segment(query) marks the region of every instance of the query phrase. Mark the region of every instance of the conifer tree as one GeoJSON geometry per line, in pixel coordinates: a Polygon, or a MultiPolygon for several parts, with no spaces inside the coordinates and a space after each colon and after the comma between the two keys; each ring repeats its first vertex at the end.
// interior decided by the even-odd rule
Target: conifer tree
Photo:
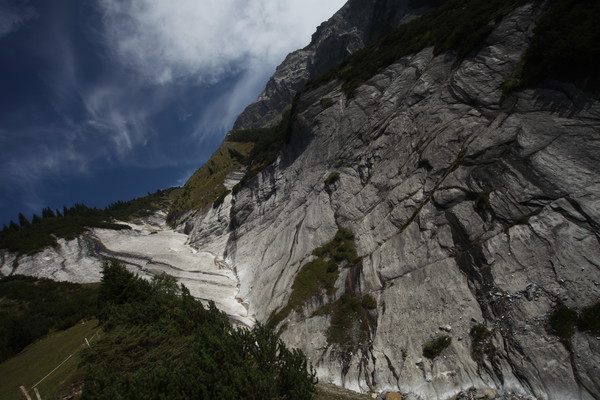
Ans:
{"type": "Polygon", "coordinates": [[[18,216],[19,220],[19,223],[21,226],[22,227],[30,226],[30,223],[25,216],[21,213],[20,212],[18,216]]]}
{"type": "Polygon", "coordinates": [[[51,208],[49,207],[42,209],[42,217],[45,218],[50,218],[55,217],[55,215],[51,208]]]}

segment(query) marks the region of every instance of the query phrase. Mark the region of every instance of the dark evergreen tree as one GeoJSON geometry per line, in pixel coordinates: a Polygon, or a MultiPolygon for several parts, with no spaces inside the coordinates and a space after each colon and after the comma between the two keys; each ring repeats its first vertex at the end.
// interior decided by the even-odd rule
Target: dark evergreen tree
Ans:
{"type": "Polygon", "coordinates": [[[21,226],[22,227],[30,226],[30,223],[25,216],[21,213],[20,212],[18,216],[19,222],[19,223],[21,226]]]}
{"type": "Polygon", "coordinates": [[[45,218],[50,218],[55,217],[55,215],[51,208],[49,207],[42,209],[42,217],[45,218]]]}
{"type": "Polygon", "coordinates": [[[40,218],[38,215],[34,214],[32,220],[32,224],[38,224],[42,222],[41,216],[40,218]]]}

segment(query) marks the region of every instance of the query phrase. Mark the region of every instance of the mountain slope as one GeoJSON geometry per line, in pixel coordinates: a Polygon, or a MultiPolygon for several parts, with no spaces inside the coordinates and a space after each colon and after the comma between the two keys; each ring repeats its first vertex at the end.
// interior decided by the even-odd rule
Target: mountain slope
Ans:
{"type": "MultiPolygon", "coordinates": [[[[203,254],[211,254],[235,279],[235,296],[247,306],[242,317],[277,325],[288,345],[299,347],[309,356],[321,380],[361,391],[391,389],[413,394],[413,398],[447,398],[472,386],[547,399],[599,399],[600,372],[599,310],[600,286],[600,158],[600,109],[596,72],[584,63],[565,76],[565,54],[578,63],[597,60],[596,2],[581,0],[487,2],[447,0],[441,9],[415,19],[439,1],[351,0],[331,21],[320,28],[310,46],[287,57],[260,98],[241,115],[232,137],[255,137],[258,131],[274,137],[255,152],[257,138],[240,153],[223,153],[228,165],[206,191],[194,192],[209,174],[210,161],[191,183],[173,218],[178,230],[189,234],[188,243],[203,254]],[[400,23],[400,28],[360,51],[364,44],[400,23]],[[276,124],[288,104],[288,117],[276,124]],[[538,54],[550,55],[540,67],[538,54]]],[[[137,252],[122,258],[151,267],[156,263],[137,252]]],[[[3,271],[16,264],[11,254],[4,259],[3,271]]],[[[85,262],[93,251],[77,259],[85,262]]]]}
{"type": "Polygon", "coordinates": [[[434,5],[439,4],[439,0],[416,1],[412,0],[350,0],[330,19],[319,26],[313,36],[309,45],[288,55],[272,76],[257,101],[251,104],[240,114],[234,125],[234,130],[258,128],[276,123],[285,107],[291,104],[296,93],[301,90],[309,79],[317,77],[325,73],[338,62],[365,46],[368,42],[388,33],[399,24],[421,14],[434,5]]]}
{"type": "MultiPolygon", "coordinates": [[[[598,398],[600,377],[596,368],[600,354],[594,331],[572,328],[566,338],[558,337],[552,321],[561,305],[580,312],[597,303],[600,293],[598,230],[600,105],[592,92],[567,82],[544,80],[538,86],[505,93],[501,88],[517,67],[532,37],[537,19],[547,11],[547,3],[526,3],[491,25],[489,36],[462,57],[454,51],[437,52],[431,47],[399,58],[347,94],[339,80],[329,80],[303,93],[297,100],[290,136],[277,161],[240,189],[227,205],[231,210],[225,257],[237,270],[241,285],[240,296],[249,302],[251,315],[263,321],[287,305],[299,271],[316,257],[312,252],[332,239],[340,226],[352,230],[361,264],[347,268],[340,264],[333,291],[324,289],[280,323],[286,341],[306,351],[323,379],[356,389],[395,388],[427,398],[444,398],[470,386],[489,387],[547,398],[598,398]],[[338,327],[345,314],[354,333],[352,348],[332,342],[330,326],[338,327]],[[354,300],[372,295],[378,306],[363,312],[354,300]],[[360,326],[352,321],[368,323],[366,339],[360,326]]],[[[206,219],[195,224],[189,241],[202,244],[221,237],[203,229],[206,219]]]]}

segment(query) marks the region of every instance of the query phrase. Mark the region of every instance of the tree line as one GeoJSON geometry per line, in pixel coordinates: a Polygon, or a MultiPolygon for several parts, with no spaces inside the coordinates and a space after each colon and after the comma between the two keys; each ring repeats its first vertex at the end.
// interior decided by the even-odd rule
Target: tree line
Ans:
{"type": "Polygon", "coordinates": [[[59,238],[70,240],[85,232],[87,228],[123,229],[130,229],[127,225],[115,223],[115,220],[124,221],[147,216],[161,209],[167,209],[171,201],[174,189],[160,190],[146,196],[128,201],[118,201],[102,209],[91,207],[78,203],[70,207],[63,207],[62,212],[58,209],[53,210],[49,207],[42,209],[40,215],[34,214],[30,221],[22,212],[18,216],[18,224],[11,220],[8,225],[4,224],[3,228],[0,232],[0,249],[4,249],[21,254],[32,254],[42,250],[47,247],[56,245],[59,238]]]}

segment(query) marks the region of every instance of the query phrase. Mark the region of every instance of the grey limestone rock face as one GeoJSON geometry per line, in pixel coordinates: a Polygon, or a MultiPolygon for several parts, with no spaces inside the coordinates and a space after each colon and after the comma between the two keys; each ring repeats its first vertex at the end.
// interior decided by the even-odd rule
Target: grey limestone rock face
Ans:
{"type": "Polygon", "coordinates": [[[230,231],[225,255],[240,277],[240,297],[249,303],[249,315],[262,322],[287,303],[296,274],[311,257],[312,250],[331,240],[340,226],[352,229],[361,263],[359,271],[341,270],[334,295],[315,297],[302,310],[292,312],[282,324],[284,341],[305,351],[323,380],[357,390],[397,390],[423,398],[447,398],[472,386],[548,399],[600,399],[599,339],[585,332],[576,332],[568,348],[549,332],[548,316],[559,302],[579,311],[600,299],[600,133],[600,102],[571,84],[550,82],[503,97],[500,86],[516,65],[530,40],[539,9],[530,3],[514,11],[496,26],[483,45],[463,60],[448,52],[434,56],[431,47],[397,61],[347,97],[335,81],[306,93],[299,100],[291,139],[278,159],[231,199],[230,231]],[[323,304],[340,298],[348,289],[358,296],[369,294],[377,300],[377,309],[371,312],[368,338],[351,352],[327,342],[330,315],[313,314],[323,304]],[[475,340],[469,332],[476,323],[485,326],[490,333],[488,351],[478,357],[474,353],[475,340]],[[444,334],[451,338],[450,345],[432,360],[423,357],[423,346],[444,334]],[[327,187],[323,181],[335,170],[341,178],[327,187]],[[320,99],[332,99],[326,107],[320,99]]]}

